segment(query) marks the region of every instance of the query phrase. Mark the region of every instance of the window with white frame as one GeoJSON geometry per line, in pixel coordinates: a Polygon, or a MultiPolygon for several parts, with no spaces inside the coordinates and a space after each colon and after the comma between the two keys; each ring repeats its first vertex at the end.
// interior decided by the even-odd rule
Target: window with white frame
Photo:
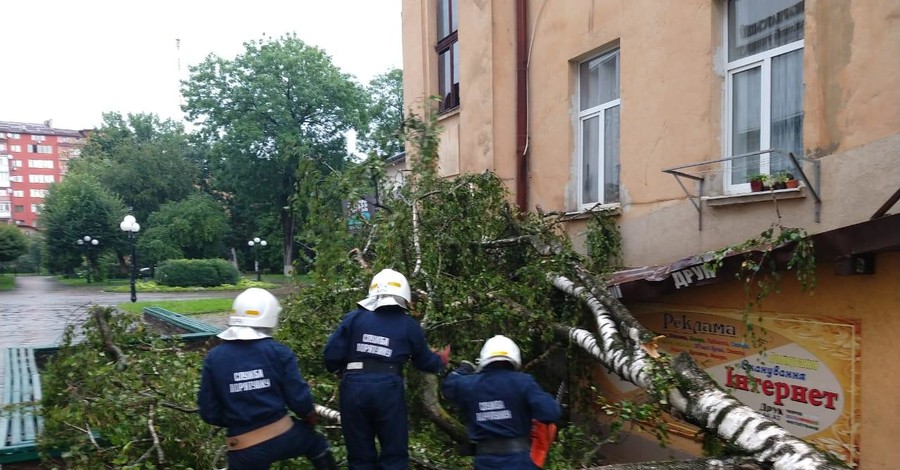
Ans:
{"type": "Polygon", "coordinates": [[[12,167],[15,168],[21,168],[22,166],[22,161],[20,160],[12,160],[12,167]]]}
{"type": "Polygon", "coordinates": [[[31,204],[31,212],[35,214],[40,214],[43,207],[43,204],[31,204]]]}
{"type": "Polygon", "coordinates": [[[41,142],[45,141],[46,137],[44,135],[40,135],[34,134],[36,135],[32,135],[31,138],[32,141],[41,142]]]}
{"type": "MultiPolygon", "coordinates": [[[[726,114],[726,154],[732,157],[774,148],[801,156],[803,151],[802,135],[803,125],[803,61],[805,6],[803,0],[728,0],[726,28],[727,53],[726,114]]],[[[730,160],[726,166],[725,179],[726,189],[730,192],[746,192],[750,190],[749,181],[756,174],[770,175],[795,171],[788,156],[778,153],[763,153],[730,160]]]]}
{"type": "Polygon", "coordinates": [[[9,147],[9,151],[14,152],[21,152],[21,146],[17,144],[13,145],[11,144],[9,147]]]}
{"type": "Polygon", "coordinates": [[[30,196],[34,198],[42,198],[46,196],[47,190],[45,189],[30,189],[30,196]]]}
{"type": "Polygon", "coordinates": [[[0,213],[5,214],[6,218],[7,216],[8,218],[11,213],[11,207],[10,203],[6,202],[0,202],[0,213]]]}
{"type": "Polygon", "coordinates": [[[21,198],[24,197],[24,191],[22,190],[14,190],[13,193],[13,197],[17,198],[21,198]]]}
{"type": "Polygon", "coordinates": [[[46,160],[28,159],[28,168],[38,168],[51,169],[55,166],[53,160],[46,160]]]}
{"type": "Polygon", "coordinates": [[[10,176],[10,181],[12,182],[16,182],[20,183],[23,182],[23,177],[20,175],[16,175],[14,176],[10,176]]]}
{"type": "Polygon", "coordinates": [[[588,208],[595,205],[619,202],[619,130],[620,126],[619,61],[620,51],[616,49],[579,64],[578,97],[579,108],[578,119],[578,136],[579,176],[578,200],[580,208],[588,208]]]}
{"type": "Polygon", "coordinates": [[[30,174],[29,177],[29,183],[54,183],[54,176],[50,175],[30,174]]]}
{"type": "Polygon", "coordinates": [[[10,139],[19,139],[21,138],[20,134],[16,133],[7,133],[7,137],[10,139]]]}
{"type": "Polygon", "coordinates": [[[0,151],[6,151],[7,149],[7,144],[3,143],[0,143],[0,151]]]}

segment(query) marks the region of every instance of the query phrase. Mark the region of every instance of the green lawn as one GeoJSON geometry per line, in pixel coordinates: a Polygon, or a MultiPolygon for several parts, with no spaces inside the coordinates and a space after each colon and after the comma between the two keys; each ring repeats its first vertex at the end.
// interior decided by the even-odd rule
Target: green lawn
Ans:
{"type": "Polygon", "coordinates": [[[0,275],[0,291],[11,290],[15,288],[15,278],[10,275],[0,275]]]}
{"type": "Polygon", "coordinates": [[[206,313],[229,312],[232,305],[233,299],[229,298],[213,298],[209,299],[169,300],[130,302],[117,305],[119,309],[134,313],[141,313],[145,307],[157,306],[176,313],[186,315],[206,313]]]}

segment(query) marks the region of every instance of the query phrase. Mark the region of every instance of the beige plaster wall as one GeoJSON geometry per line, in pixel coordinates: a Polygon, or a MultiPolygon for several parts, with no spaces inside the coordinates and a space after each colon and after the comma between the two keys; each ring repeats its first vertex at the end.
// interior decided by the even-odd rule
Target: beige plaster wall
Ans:
{"type": "MultiPolygon", "coordinates": [[[[578,62],[618,46],[621,52],[621,230],[624,237],[625,264],[632,266],[659,264],[745,240],[777,221],[818,232],[866,220],[900,185],[900,58],[900,1],[853,2],[849,0],[806,0],[804,147],[807,155],[820,161],[821,222],[815,222],[813,195],[779,202],[777,214],[772,203],[735,204],[716,207],[702,206],[703,230],[698,230],[698,214],[673,176],[661,172],[665,168],[719,158],[723,155],[724,59],[722,34],[724,1],[684,0],[679,2],[591,0],[527,0],[530,49],[528,104],[529,209],[576,210],[576,79],[578,62]]],[[[459,0],[461,64],[461,107],[442,119],[447,142],[442,145],[442,168],[448,176],[457,166],[443,162],[455,154],[460,172],[494,171],[507,181],[511,194],[515,192],[515,1],[459,0]]],[[[437,89],[433,1],[403,0],[405,98],[408,106],[437,89]]],[[[705,193],[721,193],[721,165],[714,165],[705,193]]],[[[569,228],[578,246],[583,223],[576,221],[569,228]]],[[[804,167],[813,176],[811,164],[804,167]]]]}
{"type": "Polygon", "coordinates": [[[869,2],[854,2],[850,0],[806,1],[807,14],[805,36],[805,81],[806,89],[804,142],[808,155],[821,156],[836,151],[850,149],[897,133],[900,128],[900,21],[900,2],[893,0],[876,0],[869,2]]]}
{"type": "MultiPolygon", "coordinates": [[[[447,176],[470,172],[492,171],[510,183],[510,191],[514,197],[515,157],[515,57],[514,30],[510,28],[492,28],[496,24],[513,25],[515,20],[515,2],[494,2],[486,0],[464,0],[459,3],[460,88],[460,107],[439,117],[438,122],[443,129],[439,151],[441,174],[447,176]]],[[[434,2],[423,2],[419,0],[403,0],[404,70],[404,102],[418,113],[427,96],[437,93],[437,66],[434,48],[436,41],[436,15],[434,2]]]]}

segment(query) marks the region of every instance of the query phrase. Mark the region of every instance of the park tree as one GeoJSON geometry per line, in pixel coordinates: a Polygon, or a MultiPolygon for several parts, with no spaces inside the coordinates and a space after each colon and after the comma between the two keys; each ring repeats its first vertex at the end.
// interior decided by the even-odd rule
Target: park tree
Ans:
{"type": "MultiPolygon", "coordinates": [[[[291,272],[294,255],[296,229],[305,222],[304,215],[292,211],[294,197],[309,197],[296,192],[298,181],[305,177],[299,170],[300,161],[310,160],[321,173],[342,169],[348,158],[344,133],[352,129],[362,129],[365,119],[365,95],[362,88],[334,65],[323,50],[306,44],[293,34],[278,38],[247,42],[242,53],[230,60],[211,55],[206,60],[190,69],[190,77],[183,85],[186,114],[198,127],[198,136],[211,147],[209,162],[214,189],[220,193],[230,208],[237,208],[234,216],[253,222],[261,213],[277,214],[285,273],[291,272]]],[[[237,220],[237,226],[252,226],[251,222],[237,220]]]]}
{"type": "Polygon", "coordinates": [[[129,114],[123,117],[120,113],[104,113],[102,125],[91,133],[79,159],[73,160],[71,174],[92,174],[107,189],[121,198],[125,205],[132,208],[133,215],[142,222],[163,203],[182,200],[194,191],[198,182],[200,156],[197,147],[190,145],[182,125],[170,119],[162,120],[154,114],[129,114]]]}
{"type": "Polygon", "coordinates": [[[403,93],[402,70],[395,68],[373,78],[366,87],[369,96],[368,117],[368,129],[357,137],[357,148],[368,156],[375,156],[383,159],[395,156],[403,151],[403,93]]]}
{"type": "MultiPolygon", "coordinates": [[[[7,263],[14,261],[24,254],[25,254],[28,248],[28,243],[26,237],[16,225],[0,224],[0,267],[7,263]]],[[[3,269],[0,269],[1,274],[3,269]]]]}
{"type": "Polygon", "coordinates": [[[127,247],[125,237],[118,225],[127,211],[120,199],[91,175],[81,174],[71,174],[63,181],[51,185],[45,199],[40,220],[43,228],[46,247],[46,261],[51,272],[69,272],[81,264],[82,256],[88,256],[90,265],[95,266],[100,252],[112,249],[121,255],[127,247]],[[86,235],[100,240],[97,249],[81,252],[76,240],[86,235]]]}
{"type": "Polygon", "coordinates": [[[207,194],[195,193],[181,201],[164,203],[158,210],[150,215],[146,224],[147,228],[138,240],[138,258],[141,262],[152,266],[166,259],[179,258],[200,259],[225,257],[227,253],[225,243],[230,231],[228,220],[223,205],[207,194]]]}

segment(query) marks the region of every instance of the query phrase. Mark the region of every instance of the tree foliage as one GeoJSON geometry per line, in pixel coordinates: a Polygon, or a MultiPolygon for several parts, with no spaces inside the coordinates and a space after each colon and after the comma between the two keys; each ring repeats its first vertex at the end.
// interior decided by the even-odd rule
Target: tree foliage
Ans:
{"type": "Polygon", "coordinates": [[[196,161],[196,151],[190,146],[182,125],[171,120],[162,121],[154,114],[129,114],[125,117],[118,113],[104,113],[102,126],[91,133],[79,159],[73,160],[71,174],[91,174],[107,189],[121,198],[125,205],[130,207],[139,222],[143,222],[164,203],[182,200],[194,191],[198,180],[198,165],[196,161]]]}
{"type": "Polygon", "coordinates": [[[231,61],[211,55],[203,62],[191,68],[191,77],[183,86],[187,116],[198,125],[200,137],[211,145],[210,166],[215,188],[227,195],[228,205],[242,209],[234,215],[253,222],[260,213],[278,214],[283,248],[285,270],[289,270],[293,259],[294,235],[297,226],[306,222],[290,210],[300,174],[297,167],[302,160],[310,160],[321,173],[342,168],[347,158],[344,133],[351,129],[362,129],[365,119],[365,96],[361,87],[332,64],[330,57],[321,49],[307,45],[294,35],[245,43],[245,51],[231,61]]]}
{"type": "Polygon", "coordinates": [[[176,469],[209,469],[219,448],[215,430],[196,417],[195,394],[203,353],[186,349],[146,328],[139,316],[131,314],[115,314],[112,308],[94,306],[83,328],[83,339],[78,341],[73,328],[67,329],[59,352],[52,357],[43,372],[44,396],[42,407],[46,427],[40,441],[41,448],[45,453],[64,448],[65,468],[91,470],[102,468],[133,469],[171,468],[176,469]]]}
{"type": "Polygon", "coordinates": [[[404,120],[403,105],[403,86],[401,69],[392,69],[373,78],[367,87],[370,103],[368,110],[369,122],[368,131],[358,136],[357,147],[363,152],[370,156],[375,156],[383,159],[395,156],[403,151],[403,124],[404,120]]]}
{"type": "Polygon", "coordinates": [[[81,263],[82,256],[89,256],[95,263],[101,252],[111,249],[121,253],[126,247],[125,236],[118,226],[126,211],[120,199],[91,175],[81,174],[70,174],[63,182],[52,184],[44,201],[41,217],[47,251],[46,260],[51,272],[68,272],[81,263]],[[86,235],[98,239],[100,243],[94,248],[83,253],[75,242],[86,235]]]}
{"type": "Polygon", "coordinates": [[[20,229],[14,225],[0,224],[0,263],[7,263],[15,260],[27,252],[28,246],[27,239],[20,229]]]}
{"type": "Polygon", "coordinates": [[[164,203],[157,211],[151,214],[147,222],[147,227],[138,240],[138,257],[143,264],[153,265],[166,259],[179,258],[198,259],[227,257],[225,242],[228,238],[230,231],[228,220],[222,204],[205,194],[195,193],[181,201],[164,203]]]}

